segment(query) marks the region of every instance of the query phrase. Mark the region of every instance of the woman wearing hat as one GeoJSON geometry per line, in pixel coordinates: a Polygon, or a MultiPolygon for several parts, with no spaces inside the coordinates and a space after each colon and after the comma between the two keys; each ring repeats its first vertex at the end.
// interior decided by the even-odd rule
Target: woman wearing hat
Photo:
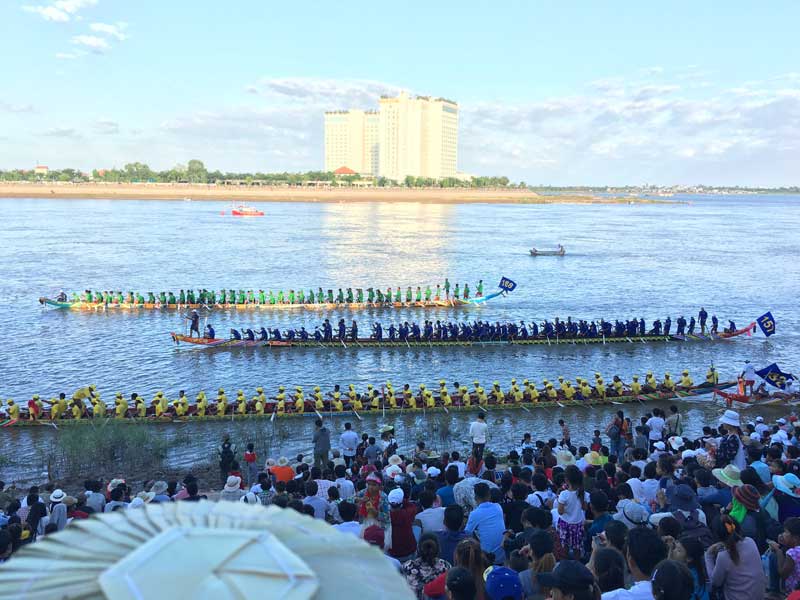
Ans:
{"type": "Polygon", "coordinates": [[[774,475],[772,478],[774,489],[772,496],[778,508],[777,513],[777,520],[782,523],[792,517],[800,517],[800,478],[792,472],[785,475],[774,475]]]}
{"type": "Polygon", "coordinates": [[[731,410],[726,410],[720,420],[719,430],[723,435],[716,453],[716,461],[718,466],[723,467],[729,464],[733,464],[740,470],[745,468],[746,464],[746,457],[743,444],[741,439],[742,433],[739,414],[735,411],[731,410]]]}

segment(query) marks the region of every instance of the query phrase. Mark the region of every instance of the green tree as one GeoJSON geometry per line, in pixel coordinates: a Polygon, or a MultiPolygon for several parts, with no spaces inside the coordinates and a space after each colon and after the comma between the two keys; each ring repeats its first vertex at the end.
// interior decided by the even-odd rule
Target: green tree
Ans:
{"type": "Polygon", "coordinates": [[[197,159],[193,159],[188,162],[186,170],[186,175],[190,183],[206,183],[208,178],[208,173],[202,161],[197,159]]]}

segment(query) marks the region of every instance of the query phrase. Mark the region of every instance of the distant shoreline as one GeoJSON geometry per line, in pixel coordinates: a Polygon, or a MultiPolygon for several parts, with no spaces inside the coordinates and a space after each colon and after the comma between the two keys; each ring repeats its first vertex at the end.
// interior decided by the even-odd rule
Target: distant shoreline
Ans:
{"type": "Polygon", "coordinates": [[[336,203],[353,202],[396,202],[446,204],[490,203],[499,204],[674,204],[682,202],[671,200],[659,200],[629,197],[602,197],[586,194],[543,195],[526,190],[511,189],[427,188],[309,188],[254,186],[222,186],[199,184],[107,184],[0,183],[0,198],[28,198],[120,200],[183,200],[189,197],[192,201],[303,202],[336,203]]]}

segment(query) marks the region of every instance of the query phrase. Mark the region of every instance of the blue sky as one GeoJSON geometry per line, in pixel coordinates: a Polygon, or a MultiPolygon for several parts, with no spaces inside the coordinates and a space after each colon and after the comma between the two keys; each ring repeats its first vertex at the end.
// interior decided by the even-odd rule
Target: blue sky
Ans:
{"type": "Polygon", "coordinates": [[[323,2],[211,1],[8,0],[0,5],[2,73],[0,80],[0,168],[29,167],[38,161],[54,167],[109,167],[140,160],[161,169],[199,157],[212,169],[273,171],[317,169],[322,166],[322,112],[329,109],[375,106],[378,95],[403,90],[455,99],[461,106],[459,169],[474,174],[504,174],[536,184],[707,183],[757,185],[798,185],[800,168],[800,46],[796,38],[800,2],[570,2],[323,2]]]}

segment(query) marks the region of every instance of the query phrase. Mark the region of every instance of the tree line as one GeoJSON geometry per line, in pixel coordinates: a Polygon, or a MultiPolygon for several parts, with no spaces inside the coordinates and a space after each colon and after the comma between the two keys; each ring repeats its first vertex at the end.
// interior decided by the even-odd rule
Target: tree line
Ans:
{"type": "MultiPolygon", "coordinates": [[[[0,181],[55,182],[156,183],[230,183],[270,185],[299,185],[309,182],[341,182],[350,184],[366,179],[358,174],[338,176],[332,172],[320,171],[309,171],[301,173],[224,172],[217,170],[209,171],[201,160],[193,159],[184,165],[180,164],[168,170],[159,171],[151,169],[146,163],[134,162],[126,164],[120,169],[94,169],[91,174],[70,168],[49,171],[45,174],[38,174],[32,169],[0,170],[0,181]]],[[[374,185],[381,187],[391,187],[401,185],[408,187],[468,188],[473,187],[525,187],[524,181],[515,185],[506,176],[492,177],[474,177],[470,180],[447,178],[439,180],[428,178],[408,176],[401,183],[384,177],[375,178],[374,185]]]]}

